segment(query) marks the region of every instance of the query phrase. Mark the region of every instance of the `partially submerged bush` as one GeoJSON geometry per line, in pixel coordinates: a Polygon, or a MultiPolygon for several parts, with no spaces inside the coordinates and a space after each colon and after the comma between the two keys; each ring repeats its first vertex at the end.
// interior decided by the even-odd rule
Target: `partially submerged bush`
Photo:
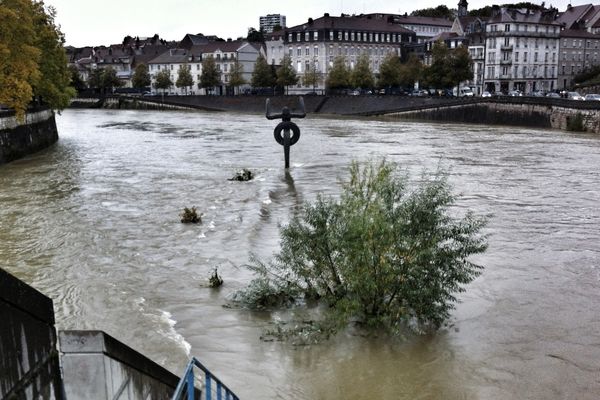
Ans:
{"type": "Polygon", "coordinates": [[[183,223],[200,223],[202,222],[201,218],[201,214],[199,215],[195,206],[190,208],[192,209],[185,207],[183,211],[180,215],[182,224],[183,223]]]}
{"type": "Polygon", "coordinates": [[[254,177],[253,172],[245,168],[241,170],[236,172],[236,173],[233,177],[228,180],[232,181],[249,181],[253,179],[254,177]]]}
{"type": "Polygon", "coordinates": [[[419,329],[439,327],[454,307],[456,293],[465,291],[463,286],[479,275],[482,267],[470,261],[468,256],[486,251],[486,238],[479,233],[486,221],[469,212],[462,219],[450,217],[449,210],[456,200],[443,173],[426,180],[419,186],[409,191],[407,176],[399,176],[394,165],[383,161],[377,165],[368,165],[362,168],[355,161],[350,168],[350,181],[342,185],[340,200],[321,196],[312,204],[308,204],[281,229],[281,248],[272,261],[266,264],[254,261],[252,268],[258,276],[248,287],[234,296],[234,300],[252,308],[265,308],[293,304],[293,300],[304,297],[319,298],[329,306],[326,320],[334,321],[338,329],[355,320],[368,327],[385,327],[394,332],[411,323],[419,329]]]}
{"type": "Polygon", "coordinates": [[[209,287],[213,288],[217,288],[223,285],[223,279],[219,276],[217,267],[216,269],[215,267],[213,274],[210,276],[209,281],[209,287]]]}

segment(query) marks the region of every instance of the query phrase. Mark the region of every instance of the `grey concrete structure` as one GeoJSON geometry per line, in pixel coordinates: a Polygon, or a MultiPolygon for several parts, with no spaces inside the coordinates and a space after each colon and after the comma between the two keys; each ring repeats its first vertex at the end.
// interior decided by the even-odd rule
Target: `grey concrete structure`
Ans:
{"type": "Polygon", "coordinates": [[[64,399],[60,374],[58,353],[56,349],[56,334],[52,300],[16,278],[0,268],[0,399],[64,399]]]}
{"type": "Polygon", "coordinates": [[[273,32],[275,27],[278,27],[284,29],[286,26],[286,16],[279,14],[269,14],[265,16],[260,16],[259,21],[259,30],[265,33],[269,33],[273,32]]]}
{"type": "Polygon", "coordinates": [[[28,112],[25,117],[24,121],[19,120],[13,111],[0,112],[0,165],[26,156],[46,148],[55,143],[58,139],[58,134],[53,110],[41,110],[36,112],[28,112]]]}
{"type": "Polygon", "coordinates": [[[65,393],[69,400],[98,399],[169,399],[177,386],[179,378],[144,356],[127,346],[101,331],[61,331],[59,334],[65,393]]]}

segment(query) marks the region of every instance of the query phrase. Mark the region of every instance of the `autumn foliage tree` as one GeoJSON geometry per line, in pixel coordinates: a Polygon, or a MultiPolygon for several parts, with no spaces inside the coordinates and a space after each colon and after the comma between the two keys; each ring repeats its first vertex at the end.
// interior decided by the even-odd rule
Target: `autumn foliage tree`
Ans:
{"type": "Polygon", "coordinates": [[[42,1],[22,0],[2,0],[0,8],[0,102],[16,110],[18,118],[23,118],[28,105],[34,96],[52,108],[61,109],[67,106],[75,91],[70,85],[70,72],[67,67],[67,58],[63,47],[64,37],[55,23],[55,10],[51,7],[46,7],[42,1]]]}

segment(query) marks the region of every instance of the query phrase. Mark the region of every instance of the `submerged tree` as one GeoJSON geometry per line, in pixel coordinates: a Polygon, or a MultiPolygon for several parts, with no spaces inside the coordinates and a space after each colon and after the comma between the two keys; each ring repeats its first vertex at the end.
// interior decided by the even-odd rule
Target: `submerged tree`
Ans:
{"type": "Polygon", "coordinates": [[[456,294],[464,291],[464,286],[480,274],[482,267],[472,262],[469,256],[486,251],[486,236],[479,234],[486,221],[469,212],[461,218],[454,217],[450,210],[456,199],[443,173],[427,179],[420,186],[411,189],[408,177],[397,174],[394,165],[384,161],[376,165],[361,166],[355,162],[350,168],[350,180],[343,184],[339,200],[321,196],[312,204],[308,204],[281,229],[281,248],[272,261],[267,263],[256,261],[251,268],[259,275],[247,289],[237,294],[236,299],[253,307],[268,307],[284,304],[300,297],[319,299],[328,305],[325,321],[336,330],[355,320],[367,326],[395,331],[408,324],[415,324],[421,329],[437,329],[447,317],[457,300],[456,294]]]}

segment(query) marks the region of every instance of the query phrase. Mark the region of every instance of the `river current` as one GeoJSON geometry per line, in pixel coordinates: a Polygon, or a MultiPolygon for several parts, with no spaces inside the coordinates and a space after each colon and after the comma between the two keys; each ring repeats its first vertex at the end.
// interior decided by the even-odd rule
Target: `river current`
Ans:
{"type": "Polygon", "coordinates": [[[298,121],[303,134],[291,151],[291,170],[284,174],[282,149],[271,134],[276,123],[261,116],[228,113],[67,110],[57,117],[60,141],[48,150],[0,167],[0,265],[54,300],[58,329],[102,329],[180,376],[190,355],[196,356],[243,399],[597,399],[600,393],[600,136],[521,128],[308,117],[298,121]],[[459,195],[457,207],[488,216],[489,250],[475,260],[485,266],[484,273],[465,289],[447,327],[434,334],[393,339],[366,337],[346,332],[323,344],[306,346],[260,341],[262,332],[286,314],[255,313],[223,306],[232,292],[245,286],[253,277],[244,266],[253,254],[267,260],[278,248],[278,230],[297,206],[321,193],[336,195],[351,159],[362,161],[384,157],[397,163],[417,179],[423,171],[448,170],[450,181],[459,195]],[[204,215],[202,225],[180,224],[178,213],[193,205],[204,215]],[[251,182],[227,181],[240,168],[249,168],[258,176],[251,182]],[[207,279],[216,266],[225,283],[220,290],[206,288],[207,279]]]}

